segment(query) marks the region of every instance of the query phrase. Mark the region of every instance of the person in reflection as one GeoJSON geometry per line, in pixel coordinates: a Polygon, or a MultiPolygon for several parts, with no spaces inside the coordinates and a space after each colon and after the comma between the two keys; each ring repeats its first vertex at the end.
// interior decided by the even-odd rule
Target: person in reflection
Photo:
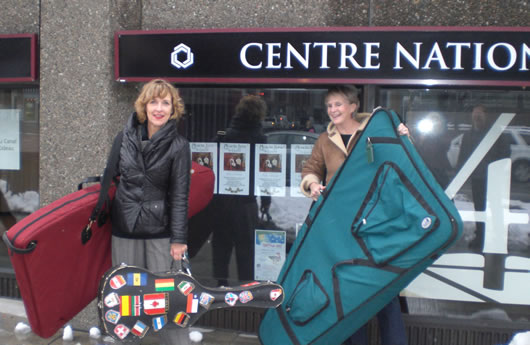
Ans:
{"type": "Polygon", "coordinates": [[[315,133],[315,128],[314,128],[312,119],[311,117],[305,120],[305,131],[312,132],[310,133],[315,133]]]}
{"type": "MultiPolygon", "coordinates": [[[[250,168],[250,184],[249,188],[251,195],[247,196],[218,194],[214,198],[212,207],[215,211],[216,222],[213,231],[212,239],[213,261],[213,272],[220,285],[228,285],[229,267],[230,260],[234,247],[237,266],[238,279],[243,281],[254,280],[254,232],[258,224],[258,206],[256,198],[253,194],[254,188],[254,148],[256,143],[265,143],[266,139],[263,133],[262,122],[267,112],[267,105],[261,97],[253,95],[247,95],[242,98],[237,105],[229,126],[224,134],[218,135],[215,141],[234,143],[251,143],[250,168]]],[[[271,202],[271,197],[261,197],[261,212],[267,213],[271,202]]]]}
{"type": "MultiPolygon", "coordinates": [[[[359,106],[358,90],[353,86],[341,85],[330,88],[326,93],[325,100],[328,115],[331,121],[328,126],[326,131],[320,135],[314,146],[310,157],[302,169],[302,180],[300,186],[302,193],[316,201],[326,187],[325,186],[342,164],[360,136],[369,116],[360,121],[356,117],[359,106]]],[[[399,298],[397,296],[377,314],[382,341],[382,345],[408,345],[407,337],[401,313],[399,298]]],[[[345,344],[352,345],[368,345],[366,324],[358,330],[345,344]]],[[[398,128],[399,135],[408,135],[408,128],[401,123],[398,128]]]]}
{"type": "Polygon", "coordinates": [[[3,227],[2,231],[6,231],[17,222],[15,217],[10,210],[8,203],[1,189],[0,190],[0,222],[2,223],[3,227]]]}
{"type": "MultiPolygon", "coordinates": [[[[134,104],[136,112],[132,114],[124,128],[118,167],[112,167],[107,171],[117,171],[120,178],[111,210],[112,230],[112,265],[126,264],[145,268],[152,272],[169,272],[175,264],[179,264],[187,249],[187,225],[188,203],[190,183],[191,155],[188,141],[177,132],[177,123],[184,111],[184,106],[178,91],[174,86],[163,80],[155,79],[145,84],[134,104]]],[[[165,327],[157,333],[164,345],[190,344],[188,328],[165,327]]]]}
{"type": "MultiPolygon", "coordinates": [[[[497,141],[482,159],[471,175],[471,181],[472,197],[475,211],[484,211],[486,208],[487,172],[489,164],[500,159],[510,157],[510,146],[505,135],[501,135],[497,141]]],[[[472,108],[471,115],[471,129],[463,135],[457,162],[458,171],[459,171],[490,129],[494,120],[491,115],[483,104],[477,104],[472,108]]],[[[476,222],[475,237],[470,243],[469,246],[472,251],[480,253],[484,249],[485,226],[485,222],[476,222]]]]}

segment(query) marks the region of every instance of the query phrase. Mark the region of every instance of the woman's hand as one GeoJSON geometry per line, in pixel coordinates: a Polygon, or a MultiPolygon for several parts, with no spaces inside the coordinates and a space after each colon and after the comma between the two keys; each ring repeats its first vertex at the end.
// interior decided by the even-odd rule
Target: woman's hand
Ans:
{"type": "Polygon", "coordinates": [[[322,185],[315,182],[314,182],[310,184],[309,188],[311,192],[310,195],[311,198],[316,201],[321,194],[325,189],[325,186],[322,185]]]}
{"type": "Polygon", "coordinates": [[[402,123],[400,123],[397,128],[399,135],[403,136],[404,135],[410,136],[409,132],[408,127],[407,127],[402,123]]]}
{"type": "Polygon", "coordinates": [[[183,255],[187,252],[188,248],[186,244],[176,243],[171,243],[170,248],[170,254],[174,259],[175,260],[179,261],[181,260],[183,255]]]}

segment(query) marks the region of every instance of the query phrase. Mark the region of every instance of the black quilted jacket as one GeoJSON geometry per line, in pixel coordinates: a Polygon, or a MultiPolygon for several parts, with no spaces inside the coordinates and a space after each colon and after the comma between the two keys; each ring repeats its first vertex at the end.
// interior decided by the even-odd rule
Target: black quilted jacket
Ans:
{"type": "Polygon", "coordinates": [[[170,120],[166,125],[156,132],[142,149],[141,137],[142,125],[137,122],[136,113],[133,113],[124,129],[118,168],[120,179],[111,211],[113,235],[128,238],[157,238],[170,237],[170,243],[187,243],[187,216],[191,161],[189,144],[187,140],[177,133],[176,121],[170,120]]]}

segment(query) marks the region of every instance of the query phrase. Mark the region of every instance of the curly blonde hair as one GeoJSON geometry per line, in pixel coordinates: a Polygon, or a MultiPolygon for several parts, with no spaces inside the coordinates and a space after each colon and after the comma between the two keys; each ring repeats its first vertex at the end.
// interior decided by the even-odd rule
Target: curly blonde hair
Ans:
{"type": "Polygon", "coordinates": [[[135,110],[137,114],[137,118],[140,123],[144,123],[147,119],[146,108],[147,103],[156,97],[165,98],[168,94],[171,96],[172,104],[172,113],[169,120],[179,120],[184,113],[184,104],[182,99],[180,96],[178,89],[166,81],[161,79],[154,79],[145,84],[134,104],[135,110]]]}

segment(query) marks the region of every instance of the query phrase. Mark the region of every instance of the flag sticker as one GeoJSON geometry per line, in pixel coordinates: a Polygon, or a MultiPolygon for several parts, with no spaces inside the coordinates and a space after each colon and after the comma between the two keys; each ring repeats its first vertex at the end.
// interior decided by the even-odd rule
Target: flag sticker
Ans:
{"type": "Polygon", "coordinates": [[[118,324],[114,329],[114,333],[122,340],[129,334],[130,330],[128,327],[122,324],[118,324]]]}
{"type": "Polygon", "coordinates": [[[121,301],[120,306],[120,314],[123,316],[130,316],[131,314],[131,296],[125,295],[121,296],[120,297],[121,301]]]}
{"type": "Polygon", "coordinates": [[[181,281],[178,285],[178,287],[181,293],[186,296],[194,289],[194,284],[190,283],[192,282],[185,281],[181,281]]]}
{"type": "Polygon", "coordinates": [[[118,294],[114,292],[112,292],[104,298],[104,303],[107,307],[111,308],[119,304],[120,304],[120,298],[118,294]]]}
{"type": "Polygon", "coordinates": [[[147,332],[149,328],[148,326],[139,320],[135,323],[135,324],[131,330],[131,333],[141,338],[143,338],[147,332]]]}
{"type": "Polygon", "coordinates": [[[253,286],[261,284],[260,283],[256,281],[253,282],[252,282],[245,284],[241,285],[241,287],[248,287],[253,286]]]}
{"type": "Polygon", "coordinates": [[[135,296],[124,295],[120,296],[120,312],[121,316],[138,316],[140,315],[141,305],[141,297],[139,296],[135,296]]]}
{"type": "Polygon", "coordinates": [[[144,300],[143,305],[145,314],[150,315],[165,314],[169,308],[169,301],[167,293],[158,293],[156,294],[148,294],[144,295],[144,300]]]}
{"type": "Polygon", "coordinates": [[[152,321],[153,323],[153,328],[155,332],[159,331],[161,329],[166,325],[167,321],[167,316],[165,315],[162,316],[154,317],[152,321]]]}
{"type": "Polygon", "coordinates": [[[127,285],[134,286],[145,286],[147,282],[147,277],[146,273],[128,273],[127,276],[127,285]]]}
{"type": "Polygon", "coordinates": [[[187,300],[186,313],[197,313],[199,301],[198,300],[197,295],[189,294],[188,293],[187,300]]]}
{"type": "Polygon", "coordinates": [[[155,282],[155,291],[159,292],[168,291],[173,291],[175,290],[175,286],[174,279],[156,279],[155,282]]]}
{"type": "Polygon", "coordinates": [[[111,279],[109,285],[110,283],[111,288],[116,289],[118,289],[125,285],[126,285],[126,281],[122,275],[116,275],[111,279]]]}
{"type": "Polygon", "coordinates": [[[133,296],[132,300],[133,304],[132,305],[131,312],[132,316],[140,316],[141,306],[141,297],[137,295],[138,296],[133,296]]]}
{"type": "Polygon", "coordinates": [[[234,306],[236,303],[238,299],[238,296],[235,294],[231,292],[228,292],[225,296],[225,302],[230,306],[234,306]]]}
{"type": "Polygon", "coordinates": [[[186,327],[187,323],[188,324],[190,317],[189,315],[183,312],[178,312],[174,319],[174,323],[179,326],[182,327],[186,327]]]}
{"type": "Polygon", "coordinates": [[[200,305],[204,307],[205,309],[209,309],[209,308],[215,299],[213,296],[207,293],[203,292],[204,293],[201,293],[199,301],[200,305]]]}
{"type": "Polygon", "coordinates": [[[117,323],[121,317],[119,312],[115,310],[108,310],[105,314],[105,320],[113,324],[117,324],[117,323]]]}
{"type": "Polygon", "coordinates": [[[282,295],[282,289],[273,289],[270,293],[270,298],[273,302],[274,301],[282,295]]]}

